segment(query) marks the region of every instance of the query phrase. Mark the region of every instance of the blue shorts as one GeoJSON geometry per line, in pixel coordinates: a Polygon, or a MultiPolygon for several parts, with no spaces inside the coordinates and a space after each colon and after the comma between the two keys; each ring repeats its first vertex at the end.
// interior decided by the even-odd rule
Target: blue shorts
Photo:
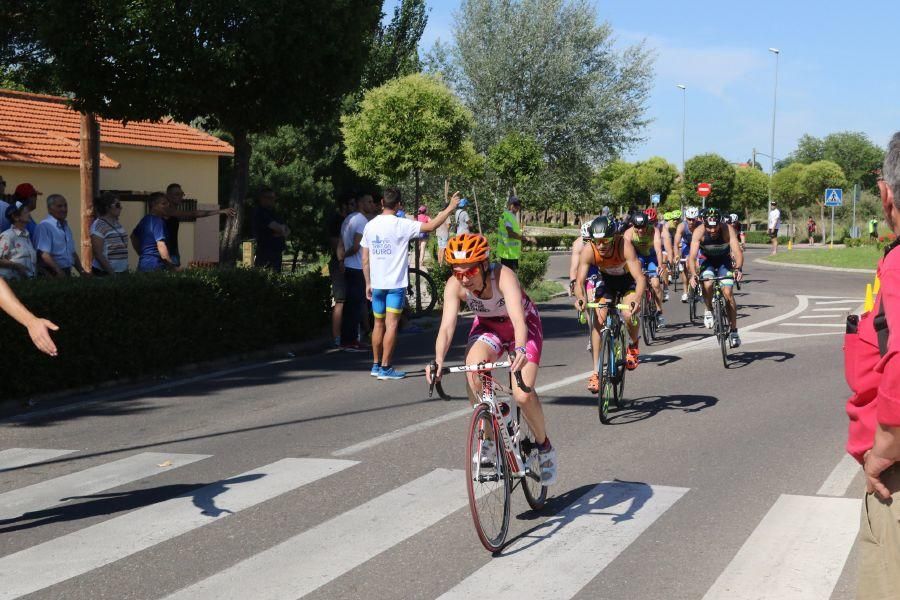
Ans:
{"type": "Polygon", "coordinates": [[[375,318],[384,319],[387,312],[398,314],[402,313],[404,307],[406,288],[396,288],[394,289],[373,289],[372,298],[372,308],[375,318]]]}
{"type": "Polygon", "coordinates": [[[651,278],[658,277],[658,269],[657,258],[655,254],[645,256],[638,254],[638,257],[643,271],[647,271],[651,278]]]}
{"type": "Polygon", "coordinates": [[[732,267],[732,262],[730,258],[716,260],[706,259],[700,263],[701,275],[701,279],[717,277],[728,277],[730,278],[721,280],[721,286],[734,286],[732,267]]]}

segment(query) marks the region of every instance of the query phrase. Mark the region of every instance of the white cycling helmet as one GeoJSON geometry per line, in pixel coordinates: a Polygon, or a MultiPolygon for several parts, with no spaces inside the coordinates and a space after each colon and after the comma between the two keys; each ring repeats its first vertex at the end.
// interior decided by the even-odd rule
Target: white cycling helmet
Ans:
{"type": "Polygon", "coordinates": [[[695,219],[699,217],[699,209],[694,206],[690,206],[685,208],[684,214],[685,218],[690,219],[695,219]]]}
{"type": "Polygon", "coordinates": [[[585,240],[591,240],[591,228],[592,220],[587,220],[582,223],[580,231],[581,238],[585,240]]]}
{"type": "Polygon", "coordinates": [[[739,218],[737,214],[733,213],[732,212],[729,216],[729,217],[731,223],[735,223],[739,221],[739,218]]]}

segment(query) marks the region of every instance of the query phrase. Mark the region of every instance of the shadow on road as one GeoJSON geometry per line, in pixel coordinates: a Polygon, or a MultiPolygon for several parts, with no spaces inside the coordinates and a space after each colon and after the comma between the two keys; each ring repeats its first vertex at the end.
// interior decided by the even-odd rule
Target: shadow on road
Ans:
{"type": "Polygon", "coordinates": [[[191,495],[193,503],[203,515],[215,517],[225,514],[233,514],[229,509],[216,507],[215,498],[234,485],[260,479],[264,474],[249,474],[212,483],[176,484],[124,492],[119,492],[61,498],[59,501],[86,500],[76,504],[67,504],[42,510],[27,512],[19,517],[0,520],[0,534],[39,527],[55,523],[72,521],[100,516],[108,516],[149,506],[181,495],[191,495]]]}
{"type": "Polygon", "coordinates": [[[585,515],[613,515],[611,521],[615,524],[630,520],[635,516],[653,495],[653,488],[646,483],[622,481],[618,479],[594,485],[581,486],[548,500],[543,509],[539,511],[528,511],[518,516],[519,520],[531,520],[549,516],[550,518],[510,540],[506,547],[519,540],[527,540],[522,545],[510,551],[501,550],[494,556],[511,556],[524,551],[548,539],[570,524],[576,519],[585,515]],[[623,512],[609,510],[627,502],[629,507],[623,512]]]}
{"type": "Polygon", "coordinates": [[[793,353],[778,351],[754,351],[752,352],[740,352],[729,355],[729,369],[735,369],[742,368],[759,361],[770,360],[778,363],[782,363],[795,357],[793,353]]]}

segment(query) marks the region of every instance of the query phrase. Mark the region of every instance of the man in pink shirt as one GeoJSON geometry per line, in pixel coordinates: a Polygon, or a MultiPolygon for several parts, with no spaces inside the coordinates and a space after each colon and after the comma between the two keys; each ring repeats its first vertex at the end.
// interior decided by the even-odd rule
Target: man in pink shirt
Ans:
{"type": "MultiPolygon", "coordinates": [[[[896,250],[899,240],[887,248],[878,266],[878,274],[881,284],[873,310],[861,316],[857,325],[850,317],[845,342],[845,374],[853,394],[847,402],[846,410],[850,420],[847,451],[862,464],[867,479],[859,538],[859,575],[858,600],[900,597],[900,250],[896,250]]],[[[900,132],[896,132],[890,142],[883,166],[882,179],[878,182],[885,219],[889,227],[900,237],[900,132]]]]}

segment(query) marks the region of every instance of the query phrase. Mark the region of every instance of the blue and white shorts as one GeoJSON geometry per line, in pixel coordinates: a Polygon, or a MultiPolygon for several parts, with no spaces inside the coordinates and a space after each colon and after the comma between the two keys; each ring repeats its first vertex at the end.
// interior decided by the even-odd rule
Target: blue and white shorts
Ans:
{"type": "Polygon", "coordinates": [[[373,289],[372,298],[372,308],[375,318],[384,319],[387,311],[396,314],[401,314],[404,309],[406,288],[396,288],[394,289],[373,289]]]}

